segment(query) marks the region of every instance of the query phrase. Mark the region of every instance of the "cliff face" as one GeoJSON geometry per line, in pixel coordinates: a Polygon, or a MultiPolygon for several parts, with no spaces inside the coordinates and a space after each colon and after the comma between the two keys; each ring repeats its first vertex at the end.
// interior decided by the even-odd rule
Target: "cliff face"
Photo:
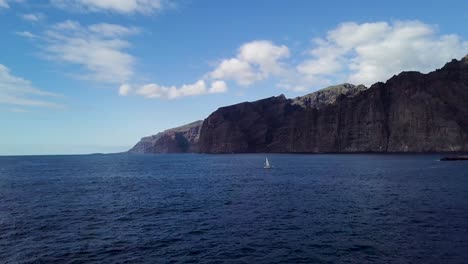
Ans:
{"type": "Polygon", "coordinates": [[[203,121],[200,120],[186,125],[164,131],[154,135],[142,138],[133,148],[128,151],[130,153],[136,153],[140,154],[149,153],[174,153],[197,152],[198,148],[199,134],[203,121]]]}
{"type": "Polygon", "coordinates": [[[291,103],[294,105],[298,105],[303,107],[320,109],[327,105],[331,104],[335,102],[339,96],[344,95],[348,97],[352,97],[356,95],[362,91],[368,89],[364,85],[360,85],[356,86],[348,83],[345,83],[340,85],[332,86],[322,89],[310,94],[303,96],[294,98],[291,103]]]}
{"type": "Polygon", "coordinates": [[[377,83],[368,88],[357,86],[345,87],[346,92],[336,93],[322,98],[318,93],[290,100],[282,96],[220,108],[209,116],[204,122],[200,131],[199,152],[211,153],[252,152],[422,152],[445,151],[468,151],[468,57],[460,61],[454,60],[439,70],[426,74],[414,72],[405,72],[393,77],[385,83],[377,83]]]}
{"type": "Polygon", "coordinates": [[[282,127],[287,121],[288,114],[286,112],[293,109],[288,99],[282,96],[268,98],[254,102],[246,102],[231,106],[220,108],[208,117],[208,123],[202,126],[200,134],[200,151],[209,153],[254,152],[265,152],[270,150],[270,145],[274,144],[277,138],[274,133],[278,129],[282,127]]]}

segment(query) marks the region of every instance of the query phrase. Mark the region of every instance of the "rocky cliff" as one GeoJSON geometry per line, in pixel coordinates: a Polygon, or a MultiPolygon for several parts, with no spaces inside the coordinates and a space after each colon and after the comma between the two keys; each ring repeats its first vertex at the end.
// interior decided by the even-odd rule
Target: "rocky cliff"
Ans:
{"type": "Polygon", "coordinates": [[[156,135],[143,138],[128,152],[135,153],[176,153],[192,152],[215,153],[278,152],[302,153],[333,152],[415,152],[468,151],[468,56],[460,60],[453,60],[440,69],[427,74],[415,72],[403,72],[391,78],[385,83],[377,83],[368,88],[361,85],[343,84],[326,88],[310,94],[292,99],[287,99],[282,95],[253,102],[247,102],[220,108],[203,121],[198,121],[178,128],[170,129],[156,135]]]}
{"type": "MultiPolygon", "coordinates": [[[[130,153],[142,154],[147,153],[175,153],[200,152],[199,143],[200,132],[203,121],[198,121],[179,127],[167,130],[154,135],[142,138],[133,148],[128,151],[130,153]]],[[[340,95],[353,96],[368,88],[361,85],[357,86],[346,83],[341,85],[331,86],[301,97],[297,97],[292,100],[287,100],[283,95],[279,98],[286,103],[299,106],[306,108],[320,108],[328,104],[333,104],[340,95]]],[[[269,123],[276,123],[275,119],[280,118],[274,114],[280,112],[278,107],[275,103],[271,104],[271,98],[262,100],[252,103],[242,103],[238,105],[249,105],[254,104],[266,108],[272,117],[267,119],[269,123]]],[[[225,136],[234,137],[237,132],[228,129],[225,136]]],[[[233,149],[225,152],[238,152],[234,145],[228,149],[233,149]]],[[[253,131],[257,127],[251,127],[253,131]]],[[[250,151],[254,152],[257,151],[253,149],[250,151]]],[[[228,109],[233,106],[227,106],[228,109]]]]}
{"type": "Polygon", "coordinates": [[[332,86],[322,89],[310,94],[303,96],[294,98],[291,103],[294,105],[298,105],[303,107],[320,109],[327,105],[334,103],[339,96],[344,95],[348,97],[352,97],[356,95],[362,91],[368,89],[363,85],[358,85],[358,86],[348,83],[344,83],[344,84],[332,86]]]}
{"type": "Polygon", "coordinates": [[[259,152],[424,152],[447,151],[468,151],[468,56],[459,61],[454,60],[446,64],[443,68],[427,74],[415,72],[403,72],[384,83],[376,83],[368,89],[361,86],[342,85],[344,92],[336,92],[336,88],[330,88],[331,95],[321,98],[327,90],[291,100],[287,99],[283,96],[273,97],[254,102],[248,102],[220,108],[209,116],[204,122],[200,132],[199,151],[204,153],[259,152]]]}
{"type": "Polygon", "coordinates": [[[175,153],[198,152],[198,144],[201,126],[203,122],[202,120],[164,131],[152,136],[144,137],[131,149],[127,152],[140,154],[147,153],[175,153]]]}

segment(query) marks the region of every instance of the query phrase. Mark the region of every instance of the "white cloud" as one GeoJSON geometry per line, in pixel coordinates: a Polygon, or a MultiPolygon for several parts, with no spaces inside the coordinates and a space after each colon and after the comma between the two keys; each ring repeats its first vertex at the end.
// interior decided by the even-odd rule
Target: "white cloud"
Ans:
{"type": "Polygon", "coordinates": [[[331,30],[322,38],[314,38],[311,49],[297,54],[307,54],[306,57],[291,58],[289,47],[266,40],[251,41],[240,46],[235,56],[221,60],[213,69],[203,75],[197,82],[180,86],[166,86],[153,83],[142,85],[135,85],[136,74],[134,70],[135,58],[126,51],[131,46],[126,38],[141,32],[140,28],[103,23],[84,26],[75,21],[68,20],[51,26],[45,34],[37,35],[30,32],[16,32],[22,37],[44,40],[43,51],[48,58],[61,62],[81,66],[86,72],[81,78],[107,83],[120,85],[118,91],[120,96],[138,95],[150,98],[172,99],[182,97],[227,92],[227,82],[232,81],[241,86],[250,86],[265,80],[274,80],[280,88],[303,92],[333,84],[346,82],[369,85],[379,81],[385,81],[393,75],[403,71],[411,70],[427,72],[440,67],[450,59],[463,57],[468,49],[468,42],[457,35],[440,35],[436,27],[417,21],[380,22],[359,24],[352,22],[344,23],[331,30]]]}
{"type": "Polygon", "coordinates": [[[38,22],[44,19],[45,17],[45,15],[41,13],[28,13],[30,14],[25,14],[21,15],[21,18],[27,21],[34,22],[38,22]]]}
{"type": "Polygon", "coordinates": [[[347,81],[352,83],[370,85],[378,81],[385,81],[392,76],[403,71],[415,71],[428,72],[440,67],[449,60],[462,57],[468,51],[468,42],[455,35],[438,35],[437,27],[417,21],[399,21],[392,23],[382,22],[358,24],[353,22],[345,23],[328,32],[326,38],[314,40],[315,47],[309,51],[312,58],[305,61],[297,66],[297,71],[307,77],[322,81],[326,79],[341,82],[347,81]]]}
{"type": "Polygon", "coordinates": [[[12,112],[21,113],[26,113],[31,111],[21,108],[10,108],[9,110],[12,112]]]}
{"type": "Polygon", "coordinates": [[[65,21],[57,23],[52,26],[53,29],[57,30],[61,30],[78,31],[82,31],[81,26],[78,21],[66,20],[65,21]]]}
{"type": "Polygon", "coordinates": [[[297,67],[298,72],[307,75],[321,75],[332,74],[342,69],[343,67],[343,61],[338,58],[334,56],[321,56],[314,60],[309,60],[302,63],[297,67]]]}
{"type": "MultiPolygon", "coordinates": [[[[352,22],[343,23],[336,28],[328,32],[327,39],[339,44],[340,47],[347,48],[352,48],[359,45],[378,40],[385,37],[386,33],[391,30],[391,26],[387,22],[365,23],[359,24],[352,22]]],[[[326,42],[322,42],[321,44],[326,44],[326,42]]]]}
{"type": "Polygon", "coordinates": [[[198,81],[192,84],[183,85],[179,87],[173,86],[163,86],[153,83],[140,86],[132,84],[136,79],[134,71],[135,58],[126,52],[131,44],[124,38],[141,32],[140,28],[133,27],[126,27],[115,24],[102,23],[85,26],[75,21],[68,20],[53,25],[45,33],[38,35],[28,32],[17,32],[18,35],[28,38],[40,39],[46,45],[41,45],[45,58],[59,62],[81,66],[85,73],[79,75],[80,78],[101,83],[114,84],[120,84],[118,91],[119,96],[126,96],[134,94],[150,98],[160,98],[169,99],[206,94],[223,93],[228,90],[225,81],[213,79],[209,87],[204,79],[198,81]]]}
{"type": "Polygon", "coordinates": [[[60,97],[60,95],[42,90],[34,87],[31,82],[20,77],[14,76],[6,66],[0,64],[0,104],[9,105],[13,105],[25,107],[35,107],[58,108],[64,108],[64,106],[50,100],[52,98],[60,97]]]}
{"type": "Polygon", "coordinates": [[[133,78],[134,72],[134,68],[135,58],[125,51],[131,46],[125,37],[132,34],[137,34],[138,30],[135,28],[111,24],[96,24],[86,27],[75,21],[68,20],[54,25],[40,37],[45,43],[43,46],[44,55],[49,59],[69,64],[81,66],[85,72],[80,74],[80,78],[93,81],[112,84],[121,83],[125,83],[133,78]]]}
{"type": "Polygon", "coordinates": [[[317,38],[313,40],[313,47],[306,52],[307,57],[300,59],[298,63],[292,63],[289,59],[291,55],[288,47],[284,45],[278,45],[266,40],[259,40],[246,43],[240,46],[235,57],[223,59],[217,64],[213,70],[205,74],[202,80],[190,85],[180,87],[151,84],[142,86],[136,90],[136,94],[151,98],[174,98],[209,93],[204,80],[220,81],[219,86],[212,85],[213,90],[225,91],[226,81],[233,81],[242,86],[250,86],[260,81],[271,79],[277,82],[277,87],[300,92],[321,88],[333,84],[347,82],[370,85],[378,81],[385,81],[393,75],[405,71],[412,70],[426,72],[439,68],[452,59],[462,57],[468,49],[468,42],[455,35],[439,35],[436,27],[417,21],[399,21],[393,23],[381,22],[357,24],[353,22],[344,23],[329,31],[324,38],[317,38]]]}
{"type": "Polygon", "coordinates": [[[276,86],[279,88],[296,92],[306,92],[311,90],[315,90],[335,84],[341,81],[335,82],[322,76],[316,75],[305,75],[296,71],[291,71],[288,75],[280,79],[276,86]]]}
{"type": "Polygon", "coordinates": [[[257,81],[262,79],[260,73],[256,72],[251,64],[245,61],[243,61],[237,58],[232,58],[230,59],[226,59],[221,62],[216,69],[212,71],[209,75],[212,78],[216,79],[235,80],[239,85],[244,86],[248,86],[252,84],[257,81]]]}
{"type": "Polygon", "coordinates": [[[285,72],[284,66],[281,60],[289,57],[289,50],[285,45],[278,46],[269,41],[262,40],[260,41],[252,41],[241,46],[236,57],[222,60],[212,72],[208,73],[208,77],[215,79],[233,80],[242,86],[248,86],[258,81],[263,80],[272,75],[278,75],[285,72]]]}
{"type": "Polygon", "coordinates": [[[9,6],[7,0],[0,0],[0,8],[9,8],[9,6]]]}
{"type": "Polygon", "coordinates": [[[126,84],[122,84],[119,88],[119,95],[123,96],[127,96],[131,91],[132,90],[130,85],[126,84]]]}
{"type": "Polygon", "coordinates": [[[218,81],[220,80],[212,82],[210,89],[207,91],[210,93],[223,93],[227,92],[228,88],[226,83],[223,81],[218,81]]]}
{"type": "Polygon", "coordinates": [[[385,81],[392,76],[401,72],[411,70],[425,72],[431,71],[442,66],[453,58],[459,58],[466,54],[468,47],[468,42],[455,35],[438,35],[437,27],[417,21],[398,21],[393,23],[381,22],[359,24],[352,22],[343,23],[327,32],[325,38],[317,38],[313,40],[313,47],[306,52],[307,58],[293,58],[299,63],[293,63],[289,60],[290,52],[287,46],[274,44],[269,41],[254,41],[241,45],[235,57],[222,60],[214,69],[205,76],[209,78],[227,81],[234,81],[241,86],[250,86],[260,81],[272,78],[277,82],[278,87],[285,89],[303,92],[312,89],[317,89],[330,84],[347,82],[370,85],[378,81],[385,81]]]}
{"type": "Polygon", "coordinates": [[[98,23],[100,24],[95,24],[91,25],[88,27],[89,31],[98,34],[108,37],[114,37],[119,36],[132,35],[140,33],[140,29],[139,29],[135,27],[125,27],[120,25],[104,23],[98,23]]]}
{"type": "Polygon", "coordinates": [[[223,93],[227,91],[227,86],[225,82],[221,81],[215,81],[211,83],[209,88],[204,80],[200,80],[192,84],[185,84],[180,87],[172,86],[163,86],[153,83],[144,85],[136,89],[135,94],[150,98],[174,99],[180,97],[193,96],[205,94],[223,93]]]}
{"type": "Polygon", "coordinates": [[[89,12],[110,12],[124,14],[134,14],[132,13],[150,14],[158,10],[161,10],[165,5],[167,1],[161,0],[51,0],[51,3],[56,6],[62,8],[79,10],[89,12]]]}
{"type": "Polygon", "coordinates": [[[9,8],[10,6],[9,2],[10,3],[20,3],[26,1],[24,0],[0,0],[0,8],[9,8]]]}
{"type": "Polygon", "coordinates": [[[259,68],[264,78],[271,74],[279,74],[284,71],[283,66],[281,60],[290,56],[289,48],[284,45],[278,46],[269,41],[253,41],[240,46],[238,57],[242,60],[254,65],[258,65],[259,68]]]}
{"type": "Polygon", "coordinates": [[[22,37],[33,39],[39,37],[34,34],[28,31],[23,31],[21,32],[16,32],[16,34],[22,37]]]}

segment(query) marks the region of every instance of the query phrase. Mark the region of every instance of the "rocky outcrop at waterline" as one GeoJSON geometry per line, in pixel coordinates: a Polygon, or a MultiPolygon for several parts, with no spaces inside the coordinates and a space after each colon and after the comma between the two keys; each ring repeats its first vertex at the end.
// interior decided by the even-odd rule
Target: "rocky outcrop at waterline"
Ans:
{"type": "Polygon", "coordinates": [[[464,156],[452,156],[444,157],[439,160],[443,161],[468,161],[468,155],[464,156]]]}

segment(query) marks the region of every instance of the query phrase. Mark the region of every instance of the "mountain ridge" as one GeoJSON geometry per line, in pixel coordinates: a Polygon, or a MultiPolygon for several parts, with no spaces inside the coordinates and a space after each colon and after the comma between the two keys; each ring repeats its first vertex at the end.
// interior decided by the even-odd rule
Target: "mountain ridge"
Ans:
{"type": "MultiPolygon", "coordinates": [[[[453,60],[447,63],[441,68],[427,74],[411,71],[405,71],[395,75],[385,82],[377,82],[368,88],[362,85],[344,84],[328,87],[306,95],[290,99],[283,95],[266,98],[252,102],[244,102],[228,106],[220,107],[199,124],[197,136],[186,140],[194,145],[180,152],[224,153],[272,152],[289,153],[345,152],[433,152],[468,151],[468,59],[468,55],[460,60],[453,60]]],[[[167,153],[169,142],[145,153],[167,153]]],[[[171,134],[170,129],[162,133],[171,134]]],[[[178,133],[184,136],[183,131],[178,133]]]]}

